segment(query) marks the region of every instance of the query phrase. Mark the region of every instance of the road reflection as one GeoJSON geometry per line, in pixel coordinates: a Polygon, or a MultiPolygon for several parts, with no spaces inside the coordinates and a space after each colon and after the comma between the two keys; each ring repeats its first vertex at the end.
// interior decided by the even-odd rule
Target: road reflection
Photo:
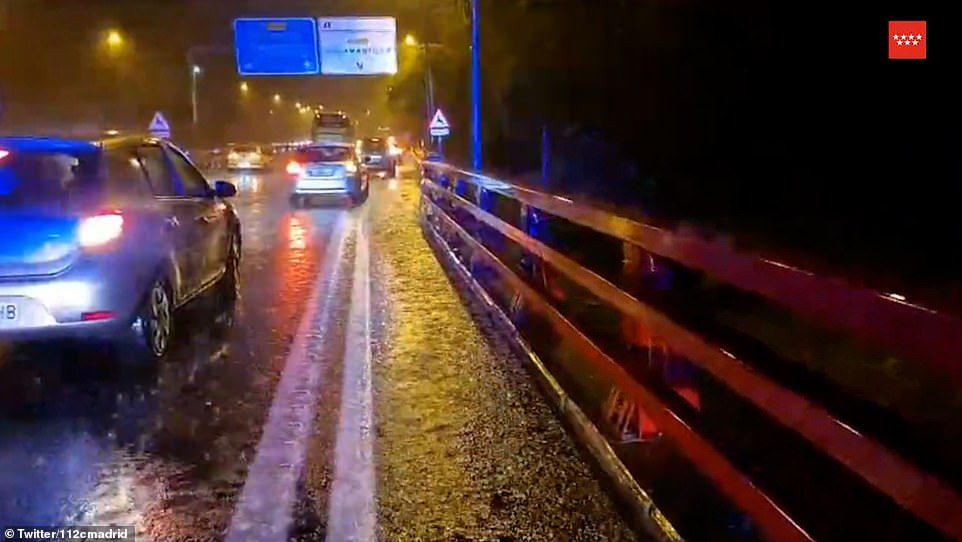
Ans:
{"type": "Polygon", "coordinates": [[[261,192],[263,187],[263,176],[258,174],[244,173],[240,173],[235,176],[238,191],[242,193],[247,193],[256,194],[261,192]]]}
{"type": "Polygon", "coordinates": [[[194,387],[197,375],[228,354],[228,337],[233,324],[234,307],[214,307],[212,303],[199,303],[185,312],[183,330],[204,330],[181,335],[167,360],[150,369],[131,370],[119,367],[106,349],[68,344],[7,346],[5,362],[0,369],[0,495],[17,497],[0,500],[0,524],[24,523],[26,517],[34,524],[103,524],[142,525],[148,506],[157,499],[157,484],[138,475],[145,465],[184,461],[185,447],[162,445],[182,426],[189,431],[190,422],[177,418],[173,405],[194,387]],[[215,325],[197,325],[214,320],[215,325]]]}
{"type": "Polygon", "coordinates": [[[289,248],[293,251],[299,251],[307,249],[308,228],[305,224],[304,220],[309,222],[309,215],[305,215],[301,217],[294,215],[290,215],[288,222],[288,232],[289,248]]]}

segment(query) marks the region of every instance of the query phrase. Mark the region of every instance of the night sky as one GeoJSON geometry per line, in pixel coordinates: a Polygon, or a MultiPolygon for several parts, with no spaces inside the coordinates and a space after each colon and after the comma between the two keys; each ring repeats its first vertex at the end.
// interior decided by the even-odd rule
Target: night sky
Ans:
{"type": "MultiPolygon", "coordinates": [[[[277,92],[292,104],[295,100],[356,112],[380,106],[389,78],[275,77],[250,79],[251,98],[265,98],[251,114],[239,115],[242,106],[237,89],[241,79],[236,73],[232,47],[232,20],[237,17],[258,16],[389,15],[399,18],[399,32],[416,31],[421,18],[410,16],[418,3],[386,0],[309,2],[301,0],[268,1],[178,0],[119,1],[115,0],[6,0],[0,4],[0,74],[0,95],[3,101],[5,125],[12,126],[84,121],[98,116],[106,102],[122,111],[122,117],[148,121],[154,109],[163,111],[176,127],[190,121],[189,75],[185,55],[190,46],[218,45],[226,50],[218,54],[201,54],[197,62],[205,69],[200,84],[200,110],[206,126],[216,125],[212,135],[222,135],[224,131],[245,132],[263,126],[262,111],[270,107],[266,98],[277,92]],[[121,53],[111,55],[104,49],[105,32],[116,27],[126,39],[121,53]]],[[[298,119],[292,112],[287,118],[283,131],[299,131],[298,119]]]]}

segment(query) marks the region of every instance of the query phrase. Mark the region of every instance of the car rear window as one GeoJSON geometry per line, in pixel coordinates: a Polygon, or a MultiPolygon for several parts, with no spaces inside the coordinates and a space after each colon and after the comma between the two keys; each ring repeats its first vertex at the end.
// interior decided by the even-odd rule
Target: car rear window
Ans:
{"type": "Polygon", "coordinates": [[[369,138],[362,141],[362,150],[368,152],[382,152],[386,149],[387,145],[386,140],[378,138],[369,138]]]}
{"type": "Polygon", "coordinates": [[[260,152],[259,147],[252,145],[239,145],[232,148],[233,152],[251,153],[255,153],[260,152]]]}
{"type": "Polygon", "coordinates": [[[83,206],[100,196],[104,187],[98,176],[98,153],[76,154],[57,152],[18,152],[14,151],[0,158],[0,207],[8,209],[32,209],[41,208],[55,211],[73,209],[83,206]]]}
{"type": "Polygon", "coordinates": [[[314,147],[302,150],[298,154],[300,160],[304,162],[324,162],[345,161],[353,159],[353,153],[351,149],[347,147],[337,146],[322,146],[320,147],[314,147]]]}
{"type": "Polygon", "coordinates": [[[314,124],[315,128],[337,128],[341,129],[350,127],[351,123],[350,119],[345,115],[337,113],[323,113],[315,115],[314,124]]]}

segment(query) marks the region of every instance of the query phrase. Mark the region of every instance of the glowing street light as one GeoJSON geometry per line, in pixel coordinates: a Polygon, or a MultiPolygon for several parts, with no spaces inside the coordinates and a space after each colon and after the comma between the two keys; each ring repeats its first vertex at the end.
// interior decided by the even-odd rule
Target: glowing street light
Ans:
{"type": "Polygon", "coordinates": [[[302,104],[300,102],[296,102],[295,105],[295,106],[297,109],[301,109],[302,108],[302,104]]]}
{"type": "Polygon", "coordinates": [[[280,103],[281,101],[281,97],[279,94],[275,94],[274,93],[273,98],[274,103],[280,103]]]}
{"type": "Polygon", "coordinates": [[[241,82],[239,87],[241,92],[246,94],[249,90],[249,86],[247,82],[241,82]]]}
{"type": "Polygon", "coordinates": [[[197,75],[201,74],[202,70],[200,66],[196,65],[193,65],[192,68],[192,73],[193,75],[197,75]]]}
{"type": "Polygon", "coordinates": [[[407,34],[404,40],[405,45],[410,46],[417,46],[418,42],[416,38],[411,34],[407,34]]]}
{"type": "Polygon", "coordinates": [[[106,43],[111,49],[115,49],[119,48],[123,45],[124,41],[122,36],[119,31],[115,29],[108,31],[106,38],[106,43]]]}

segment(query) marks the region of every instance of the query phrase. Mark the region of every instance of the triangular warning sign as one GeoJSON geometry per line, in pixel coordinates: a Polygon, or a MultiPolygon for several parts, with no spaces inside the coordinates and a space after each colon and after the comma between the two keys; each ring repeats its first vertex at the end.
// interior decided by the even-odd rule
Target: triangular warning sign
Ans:
{"type": "Polygon", "coordinates": [[[170,134],[170,125],[161,112],[156,112],[148,127],[148,131],[155,135],[157,133],[162,134],[170,134]]]}
{"type": "Polygon", "coordinates": [[[439,108],[436,112],[429,125],[429,128],[439,130],[451,128],[448,122],[442,111],[439,108]]]}

